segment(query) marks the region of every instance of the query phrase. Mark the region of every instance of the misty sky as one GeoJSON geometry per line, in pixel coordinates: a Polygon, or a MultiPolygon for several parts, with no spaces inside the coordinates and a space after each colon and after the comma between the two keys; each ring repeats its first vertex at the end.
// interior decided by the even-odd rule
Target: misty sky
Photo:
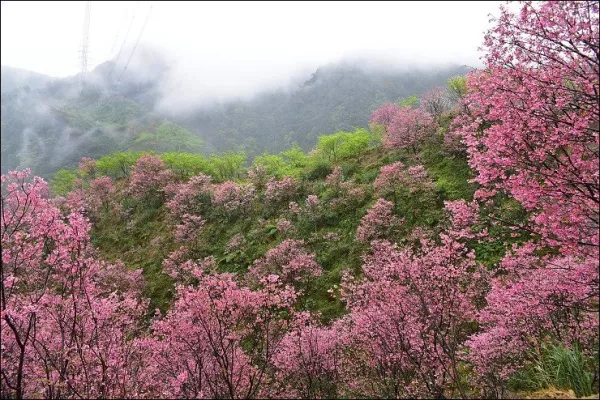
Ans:
{"type": "MultiPolygon", "coordinates": [[[[490,26],[488,14],[497,15],[500,2],[185,2],[92,2],[91,8],[89,69],[117,55],[131,24],[131,29],[120,58],[121,62],[127,59],[149,12],[148,22],[141,39],[142,47],[145,42],[167,50],[178,81],[171,87],[190,87],[208,97],[226,97],[235,94],[242,96],[263,89],[285,85],[293,74],[309,73],[322,64],[360,57],[401,65],[452,62],[480,67],[478,47],[483,42],[483,32],[490,26]]],[[[82,40],[85,2],[20,2],[3,1],[1,12],[1,61],[3,65],[23,68],[57,77],[73,75],[80,71],[79,54],[82,40]]]]}

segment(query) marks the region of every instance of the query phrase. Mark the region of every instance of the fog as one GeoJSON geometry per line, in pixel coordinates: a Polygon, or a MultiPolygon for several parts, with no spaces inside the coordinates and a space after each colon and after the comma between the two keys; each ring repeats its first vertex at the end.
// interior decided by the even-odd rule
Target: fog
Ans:
{"type": "MultiPolygon", "coordinates": [[[[316,68],[325,64],[345,61],[375,68],[413,68],[448,63],[465,64],[475,67],[480,66],[478,47],[489,24],[488,14],[498,15],[499,2],[280,2],[100,2],[92,1],[91,11],[88,70],[119,55],[115,76],[121,73],[138,38],[140,42],[128,68],[142,78],[147,68],[155,72],[152,63],[164,63],[170,72],[161,78],[162,100],[158,106],[167,109],[196,107],[238,98],[247,99],[261,91],[294,87],[309,77],[316,68]],[[153,59],[147,57],[149,53],[161,55],[153,59]]],[[[21,68],[56,77],[75,75],[81,70],[80,51],[82,41],[85,2],[2,2],[1,41],[2,64],[21,68]]]]}

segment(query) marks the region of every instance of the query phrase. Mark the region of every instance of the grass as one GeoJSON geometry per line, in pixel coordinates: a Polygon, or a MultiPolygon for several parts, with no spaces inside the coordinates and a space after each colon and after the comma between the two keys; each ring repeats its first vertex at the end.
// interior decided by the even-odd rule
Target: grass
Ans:
{"type": "Polygon", "coordinates": [[[552,344],[542,349],[541,354],[538,359],[515,374],[509,383],[511,389],[522,391],[540,391],[553,388],[561,390],[571,390],[578,399],[598,392],[597,382],[595,382],[594,375],[591,363],[598,361],[596,356],[596,360],[586,357],[577,343],[571,348],[552,344]]]}

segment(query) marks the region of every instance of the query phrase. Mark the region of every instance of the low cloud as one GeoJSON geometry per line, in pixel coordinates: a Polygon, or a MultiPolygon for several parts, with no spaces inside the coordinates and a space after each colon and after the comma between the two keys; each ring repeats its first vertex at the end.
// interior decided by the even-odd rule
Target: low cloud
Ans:
{"type": "MultiPolygon", "coordinates": [[[[209,2],[154,2],[150,10],[150,2],[93,2],[90,29],[90,66],[97,66],[121,53],[111,79],[118,80],[131,53],[132,47],[141,36],[141,41],[123,79],[142,82],[162,77],[160,84],[161,97],[156,109],[176,112],[215,105],[237,99],[248,99],[263,91],[293,89],[321,65],[340,62],[360,63],[364,68],[395,68],[433,65],[448,62],[477,66],[479,54],[476,49],[482,43],[484,30],[489,26],[488,13],[497,13],[499,2],[482,3],[458,2],[355,2],[343,4],[335,2],[303,3],[239,2],[233,3],[209,2]],[[163,75],[162,65],[168,66],[168,74],[163,75]],[[143,47],[159,50],[142,51],[143,47]]],[[[2,59],[4,63],[54,76],[73,76],[78,72],[84,2],[27,5],[9,3],[2,12],[2,59]]]]}

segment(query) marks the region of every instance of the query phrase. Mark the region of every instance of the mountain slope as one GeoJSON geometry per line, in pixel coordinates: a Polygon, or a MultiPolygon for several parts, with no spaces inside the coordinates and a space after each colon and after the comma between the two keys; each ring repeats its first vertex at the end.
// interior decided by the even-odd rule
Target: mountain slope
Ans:
{"type": "Polygon", "coordinates": [[[43,88],[47,83],[51,82],[54,78],[28,70],[6,66],[0,66],[0,85],[2,93],[10,92],[16,89],[27,87],[32,90],[43,88]]]}
{"type": "Polygon", "coordinates": [[[168,114],[159,107],[165,89],[162,84],[170,70],[165,60],[149,52],[145,62],[130,66],[125,73],[111,61],[99,65],[88,75],[87,84],[80,94],[78,76],[45,81],[44,88],[39,87],[43,80],[35,74],[26,79],[31,85],[2,93],[2,173],[9,169],[31,167],[36,174],[49,178],[57,169],[74,167],[81,157],[97,157],[117,151],[142,150],[212,153],[230,150],[244,151],[251,157],[265,152],[278,153],[297,143],[306,151],[315,145],[318,136],[368,125],[371,111],[383,103],[423,92],[435,86],[444,85],[448,77],[466,73],[470,68],[457,66],[427,70],[381,71],[345,64],[331,64],[320,68],[300,86],[293,90],[262,93],[250,100],[230,102],[224,105],[182,113],[172,109],[168,114]],[[177,123],[177,129],[159,128],[165,123],[177,123]]]}
{"type": "Polygon", "coordinates": [[[184,128],[165,119],[130,99],[112,95],[86,94],[76,98],[65,98],[50,96],[44,91],[28,91],[19,89],[10,93],[2,93],[1,128],[2,173],[17,168],[30,168],[37,174],[48,179],[60,168],[73,168],[82,157],[98,158],[115,151],[140,150],[205,152],[205,146],[201,139],[184,128]]]}
{"type": "Polygon", "coordinates": [[[281,91],[262,94],[249,101],[239,101],[226,104],[220,109],[201,110],[174,117],[180,123],[193,131],[199,132],[205,140],[209,141],[219,150],[244,150],[252,154],[259,154],[264,151],[279,152],[296,143],[307,151],[314,145],[318,136],[356,127],[367,127],[371,111],[387,101],[395,102],[400,98],[422,93],[435,86],[445,86],[447,79],[455,75],[463,75],[471,69],[465,66],[448,67],[430,71],[386,72],[365,70],[359,67],[340,64],[319,68],[302,86],[290,92],[281,91]]]}

